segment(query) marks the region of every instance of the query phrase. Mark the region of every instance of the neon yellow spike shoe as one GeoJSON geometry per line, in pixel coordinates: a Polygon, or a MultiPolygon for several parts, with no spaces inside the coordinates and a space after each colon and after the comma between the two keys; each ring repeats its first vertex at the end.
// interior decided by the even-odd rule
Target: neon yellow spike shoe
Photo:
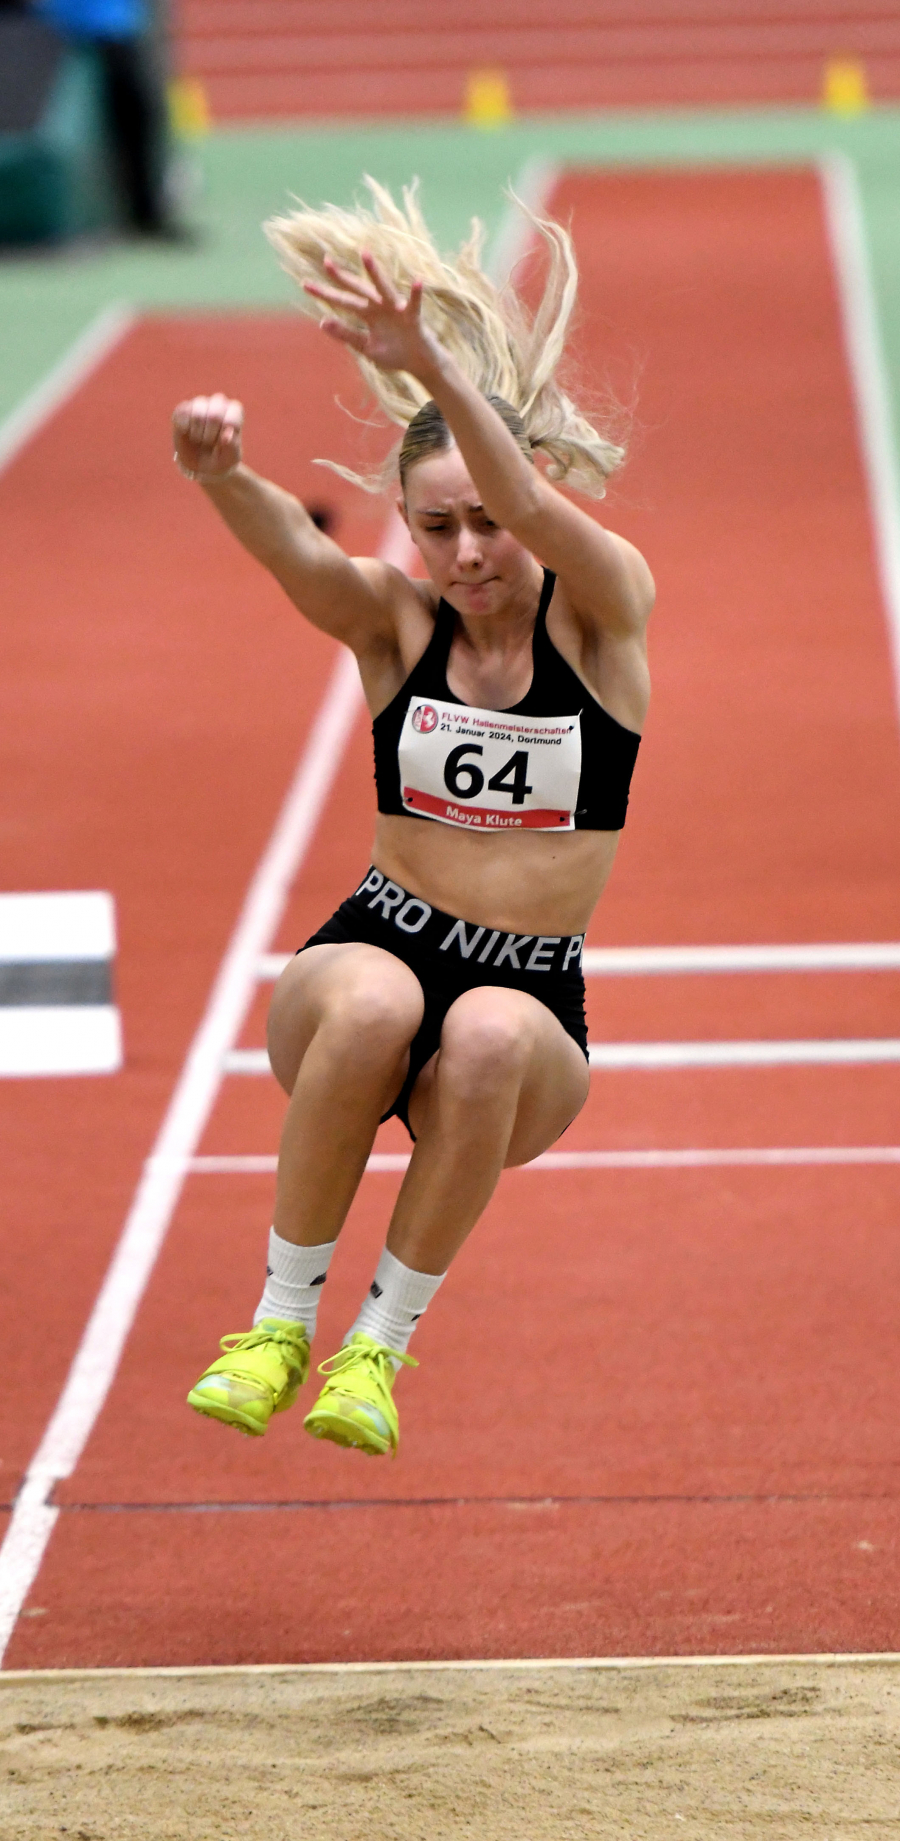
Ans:
{"type": "Polygon", "coordinates": [[[264,1319],[249,1332],[226,1335],[219,1344],[225,1353],[205,1371],[187,1396],[187,1403],[198,1411],[253,1436],[263,1435],[272,1414],[288,1409],[309,1372],[310,1346],[304,1325],[288,1320],[264,1319]]]}
{"type": "Polygon", "coordinates": [[[306,1430],[316,1437],[326,1439],[344,1447],[358,1448],[368,1455],[396,1454],[399,1443],[398,1413],[392,1397],[395,1374],[393,1359],[412,1367],[419,1366],[414,1359],[378,1342],[363,1332],[356,1332],[348,1344],[319,1366],[318,1372],[328,1377],[318,1399],[304,1422],[306,1430]]]}

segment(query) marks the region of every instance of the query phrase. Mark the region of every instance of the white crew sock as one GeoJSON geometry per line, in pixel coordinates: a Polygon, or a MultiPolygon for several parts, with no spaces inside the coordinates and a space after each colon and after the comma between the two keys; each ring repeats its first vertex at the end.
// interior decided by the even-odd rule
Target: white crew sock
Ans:
{"type": "Polygon", "coordinates": [[[385,1248],[380,1258],[372,1286],[359,1314],[344,1340],[346,1344],[356,1332],[361,1331],[398,1352],[405,1353],[415,1325],[443,1281],[445,1274],[436,1276],[416,1271],[405,1266],[385,1248]]]}
{"type": "Polygon", "coordinates": [[[303,1323],[311,1342],[315,1332],[318,1307],[321,1293],[337,1241],[310,1247],[296,1245],[279,1237],[272,1227],[269,1240],[266,1284],[254,1317],[254,1326],[267,1317],[303,1323]]]}

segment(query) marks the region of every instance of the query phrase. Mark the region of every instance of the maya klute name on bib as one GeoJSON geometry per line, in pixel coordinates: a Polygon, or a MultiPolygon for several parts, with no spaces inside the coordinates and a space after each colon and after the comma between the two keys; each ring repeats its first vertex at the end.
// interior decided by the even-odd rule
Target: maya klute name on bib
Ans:
{"type": "Polygon", "coordinates": [[[462,827],[494,830],[514,828],[555,829],[572,829],[572,816],[570,812],[531,810],[514,813],[474,807],[464,807],[416,789],[404,786],[402,792],[404,806],[409,812],[443,820],[462,827]]]}

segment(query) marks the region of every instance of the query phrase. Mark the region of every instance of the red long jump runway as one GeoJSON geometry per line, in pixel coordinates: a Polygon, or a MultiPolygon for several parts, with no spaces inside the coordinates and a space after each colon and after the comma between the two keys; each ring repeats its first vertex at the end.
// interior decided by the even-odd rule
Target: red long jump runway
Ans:
{"type": "MultiPolygon", "coordinates": [[[[898,1276],[898,1168],[853,1167],[511,1172],[415,1338],[420,1372],[400,1378],[404,1440],[397,1464],[374,1464],[305,1439],[298,1412],[275,1422],[264,1441],[239,1440],[187,1413],[181,1399],[221,1332],[247,1323],[258,1290],[271,1190],[269,1176],[191,1175],[106,1406],[75,1474],[55,1492],[61,1515],[30,1601],[46,1613],[18,1624],[8,1666],[897,1648],[897,1446],[893,1306],[898,1276]]],[[[553,208],[572,212],[584,271],[584,357],[598,367],[604,346],[643,362],[640,448],[609,516],[647,549],[660,583],[654,643],[656,696],[620,858],[592,944],[891,938],[900,830],[900,762],[884,624],[817,182],[803,174],[566,179],[553,208]]],[[[885,1144],[896,1140],[896,1069],[824,1067],[601,1073],[565,1147],[885,1144]]],[[[591,981],[591,1039],[900,1034],[896,976],[861,974],[591,981]]],[[[365,869],[371,822],[370,743],[359,725],[274,947],[290,951],[365,869]]],[[[370,1277],[398,1175],[366,1177],[323,1300],[319,1353],[335,1347],[370,1277]]],[[[200,1152],[230,1157],[274,1151],[281,1107],[272,1082],[227,1077],[200,1152]]],[[[272,594],[202,517],[172,497],[182,543],[231,580],[215,599],[239,657],[245,596],[272,594]]],[[[280,737],[297,674],[325,652],[279,618],[273,601],[262,646],[246,642],[260,686],[272,681],[280,737]]],[[[204,857],[195,831],[197,874],[166,942],[178,954],[203,889],[204,857]]],[[[86,418],[118,368],[142,391],[129,350],[70,413],[86,418]]],[[[183,1042],[221,940],[211,943],[182,1009],[183,1042]]],[[[115,1227],[84,1218],[96,1276],[115,1227]]],[[[162,903],[132,937],[148,959],[162,903]]],[[[72,1346],[84,1300],[77,1292],[61,1314],[72,1346]]],[[[168,889],[183,847],[170,811],[168,889]]],[[[261,1041],[262,992],[243,1043],[261,1041]]],[[[389,1126],[378,1149],[402,1150],[403,1133],[389,1126]]],[[[209,666],[234,685],[233,660],[209,666]]],[[[183,327],[140,336],[181,341],[183,327]]]]}

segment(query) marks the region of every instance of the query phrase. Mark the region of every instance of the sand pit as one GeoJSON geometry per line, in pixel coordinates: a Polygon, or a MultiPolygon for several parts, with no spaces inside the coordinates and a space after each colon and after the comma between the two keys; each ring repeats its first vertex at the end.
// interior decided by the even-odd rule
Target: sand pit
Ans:
{"type": "Polygon", "coordinates": [[[0,1812],[1,1841],[106,1841],[118,1836],[150,1841],[354,1841],[546,1841],[758,1838],[841,1841],[863,1834],[871,1841],[900,1835],[900,1662],[887,1660],[632,1667],[420,1668],[374,1671],[242,1673],[228,1671],[0,1677],[3,1790],[0,1812]]]}

